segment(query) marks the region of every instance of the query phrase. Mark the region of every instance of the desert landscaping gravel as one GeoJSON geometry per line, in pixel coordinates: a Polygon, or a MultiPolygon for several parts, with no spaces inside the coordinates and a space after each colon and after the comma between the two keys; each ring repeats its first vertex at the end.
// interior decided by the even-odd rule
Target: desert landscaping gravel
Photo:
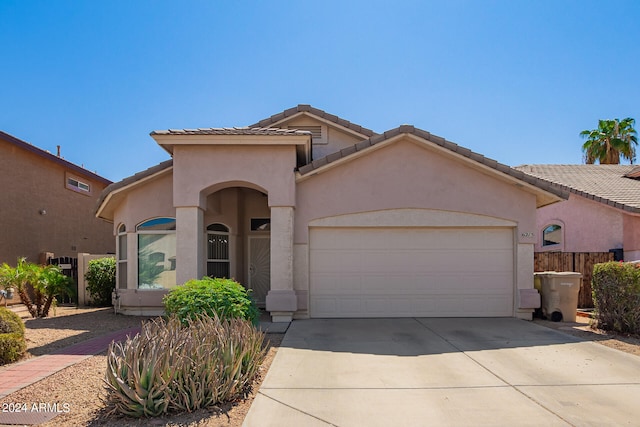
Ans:
{"type": "MultiPolygon", "coordinates": [[[[16,392],[0,400],[0,405],[7,403],[24,403],[28,405],[46,403],[68,404],[69,411],[58,415],[51,421],[40,425],[45,426],[222,426],[237,427],[241,426],[260,384],[270,365],[284,334],[267,334],[266,340],[270,341],[268,354],[261,368],[261,374],[249,395],[244,400],[216,408],[152,419],[134,419],[117,416],[104,404],[105,390],[103,381],[106,365],[106,353],[96,355],[16,392]]],[[[146,318],[116,315],[109,309],[82,309],[59,307],[53,317],[42,319],[25,319],[28,357],[35,357],[113,331],[139,326],[146,318]]],[[[640,356],[640,337],[622,336],[592,329],[587,318],[578,318],[577,323],[556,323],[535,319],[536,324],[556,329],[569,334],[623,351],[640,356]]]]}
{"type": "MultiPolygon", "coordinates": [[[[103,401],[106,395],[103,379],[106,367],[106,352],[96,355],[52,375],[38,382],[0,399],[0,404],[25,404],[29,407],[43,403],[69,408],[68,412],[63,411],[51,421],[40,425],[45,426],[224,426],[237,427],[241,426],[255,394],[274,356],[283,334],[267,334],[265,341],[269,342],[269,351],[261,369],[261,373],[250,394],[243,400],[212,409],[174,415],[161,418],[140,420],[122,417],[113,414],[103,401]]],[[[31,319],[25,318],[28,358],[42,355],[67,346],[114,331],[140,326],[141,322],[150,318],[115,315],[112,309],[82,309],[59,307],[53,317],[42,319],[31,319]]]]}

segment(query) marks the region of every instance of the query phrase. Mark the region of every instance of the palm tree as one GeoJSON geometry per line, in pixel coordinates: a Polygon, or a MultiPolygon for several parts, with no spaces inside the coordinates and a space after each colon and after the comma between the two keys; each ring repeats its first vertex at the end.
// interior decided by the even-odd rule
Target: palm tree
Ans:
{"type": "Polygon", "coordinates": [[[631,118],[626,118],[622,120],[617,119],[609,120],[599,120],[598,128],[593,130],[585,130],[580,132],[580,136],[586,140],[582,147],[585,163],[589,164],[593,164],[597,161],[601,164],[620,164],[620,156],[629,160],[632,165],[635,160],[635,147],[638,143],[637,138],[637,133],[634,127],[636,121],[631,118]]]}

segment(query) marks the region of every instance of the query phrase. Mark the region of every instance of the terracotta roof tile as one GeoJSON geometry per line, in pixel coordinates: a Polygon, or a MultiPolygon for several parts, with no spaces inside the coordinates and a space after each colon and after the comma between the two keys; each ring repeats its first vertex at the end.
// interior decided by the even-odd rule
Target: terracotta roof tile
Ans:
{"type": "Polygon", "coordinates": [[[568,194],[567,190],[551,184],[532,175],[525,174],[520,171],[503,164],[467,149],[438,136],[433,135],[425,131],[410,125],[402,125],[399,127],[385,132],[381,135],[375,135],[350,147],[343,149],[338,152],[313,161],[312,163],[299,168],[299,172],[303,175],[308,174],[321,167],[347,157],[359,151],[380,143],[402,134],[412,134],[442,147],[453,152],[455,152],[471,160],[532,185],[546,191],[561,197],[566,198],[568,194]]]}
{"type": "Polygon", "coordinates": [[[311,135],[312,132],[292,129],[267,128],[257,127],[233,127],[231,128],[209,128],[187,129],[174,129],[153,131],[150,135],[311,135]]]}
{"type": "Polygon", "coordinates": [[[557,186],[568,189],[572,193],[612,206],[632,212],[640,213],[640,180],[625,176],[639,168],[634,165],[523,165],[515,168],[527,174],[544,180],[557,186]]]}

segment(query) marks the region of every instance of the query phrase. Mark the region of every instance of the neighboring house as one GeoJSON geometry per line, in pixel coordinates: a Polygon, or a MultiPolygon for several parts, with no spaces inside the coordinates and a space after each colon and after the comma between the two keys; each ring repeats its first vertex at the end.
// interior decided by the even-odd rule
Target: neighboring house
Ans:
{"type": "Polygon", "coordinates": [[[504,316],[531,318],[531,305],[520,297],[533,289],[533,263],[536,208],[565,199],[569,193],[408,124],[379,134],[308,105],[299,105],[248,127],[169,130],[152,132],[150,136],[174,158],[115,184],[104,190],[96,216],[113,222],[118,246],[118,307],[123,313],[138,314],[162,311],[161,298],[171,287],[205,275],[232,277],[247,286],[276,322],[309,317],[504,316]]]}
{"type": "Polygon", "coordinates": [[[552,251],[571,252],[607,252],[611,250],[624,250],[624,260],[640,260],[640,167],[633,165],[524,165],[515,168],[530,175],[544,180],[560,188],[570,192],[569,200],[563,202],[539,208],[537,213],[536,228],[537,240],[535,244],[536,252],[552,251]]]}
{"type": "Polygon", "coordinates": [[[76,257],[78,252],[106,253],[115,251],[111,225],[94,216],[96,204],[101,192],[111,181],[15,137],[0,131],[0,225],[2,229],[0,236],[0,261],[14,266],[18,257],[26,257],[29,262],[45,262],[45,253],[53,254],[57,257],[76,257]]]}

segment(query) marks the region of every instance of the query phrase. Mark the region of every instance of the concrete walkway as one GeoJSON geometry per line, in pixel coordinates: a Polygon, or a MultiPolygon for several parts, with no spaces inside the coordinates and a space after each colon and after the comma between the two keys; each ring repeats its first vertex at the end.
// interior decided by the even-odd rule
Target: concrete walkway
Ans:
{"type": "Polygon", "coordinates": [[[403,426],[497,426],[581,426],[636,425],[640,419],[640,358],[528,322],[510,318],[490,319],[334,319],[293,321],[245,420],[244,426],[403,426]]]}

